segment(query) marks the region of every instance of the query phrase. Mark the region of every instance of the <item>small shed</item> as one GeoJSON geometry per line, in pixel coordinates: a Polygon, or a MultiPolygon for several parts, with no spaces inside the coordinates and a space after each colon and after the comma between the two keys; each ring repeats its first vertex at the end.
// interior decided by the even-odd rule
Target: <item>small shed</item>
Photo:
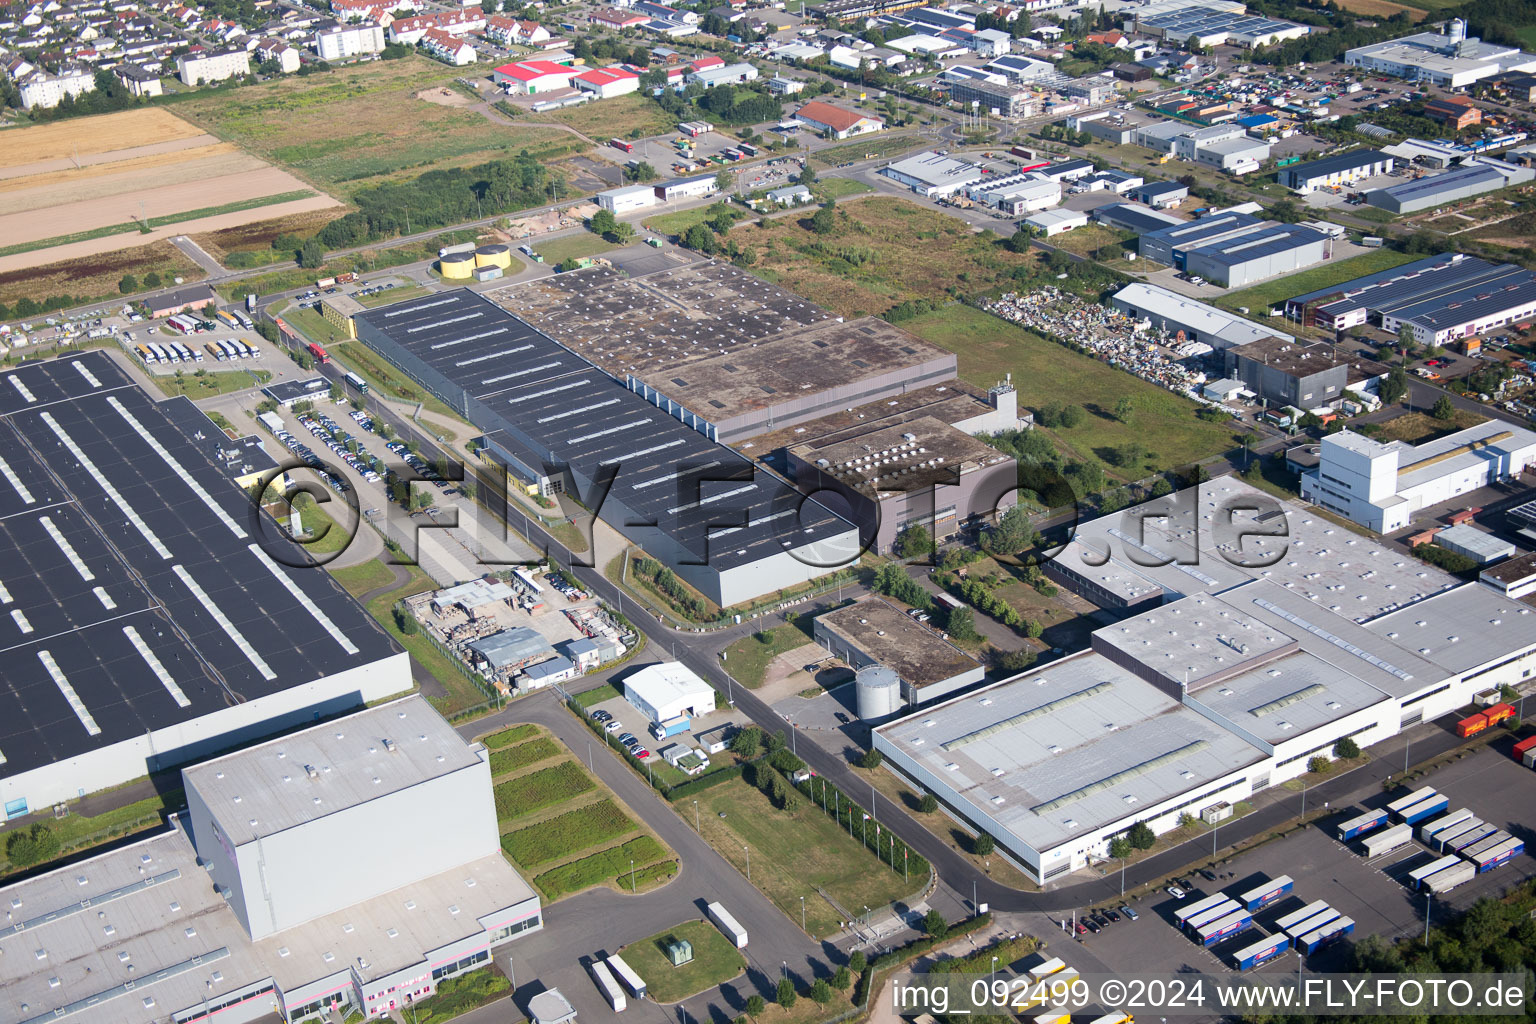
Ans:
{"type": "Polygon", "coordinates": [[[675,937],[669,937],[664,944],[664,950],[669,961],[674,966],[679,966],[691,962],[694,958],[694,952],[691,942],[686,939],[675,937]]]}

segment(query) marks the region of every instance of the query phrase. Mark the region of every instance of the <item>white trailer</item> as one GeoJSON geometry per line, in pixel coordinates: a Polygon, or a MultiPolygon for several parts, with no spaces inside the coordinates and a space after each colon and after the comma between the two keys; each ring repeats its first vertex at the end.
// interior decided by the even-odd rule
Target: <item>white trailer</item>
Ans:
{"type": "Polygon", "coordinates": [[[1400,824],[1377,834],[1365,836],[1361,841],[1368,859],[1384,856],[1412,842],[1413,836],[1412,825],[1400,824]]]}
{"type": "Polygon", "coordinates": [[[1473,817],[1472,813],[1468,808],[1463,808],[1436,818],[1420,827],[1420,839],[1427,844],[1433,844],[1436,834],[1443,830],[1469,820],[1473,817]]]}
{"type": "Polygon", "coordinates": [[[645,999],[647,989],[645,981],[616,953],[607,958],[606,963],[612,972],[636,999],[645,999]]]}
{"type": "Polygon", "coordinates": [[[618,984],[612,973],[603,961],[594,961],[590,967],[590,972],[596,985],[615,1012],[620,1012],[626,1009],[627,1001],[623,991],[618,984]]]}
{"type": "Polygon", "coordinates": [[[1436,894],[1444,893],[1461,884],[1474,878],[1477,873],[1477,866],[1470,861],[1460,859],[1459,863],[1449,866],[1427,877],[1422,884],[1429,892],[1436,894]]]}
{"type": "Polygon", "coordinates": [[[712,902],[707,905],[708,915],[726,937],[732,939],[738,949],[747,947],[748,941],[748,935],[731,914],[718,902],[712,902]]]}

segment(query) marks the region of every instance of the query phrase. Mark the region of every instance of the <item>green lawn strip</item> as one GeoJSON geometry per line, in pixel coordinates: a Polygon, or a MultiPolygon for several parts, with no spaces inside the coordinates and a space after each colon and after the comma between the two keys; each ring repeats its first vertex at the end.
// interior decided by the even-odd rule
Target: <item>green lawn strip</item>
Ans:
{"type": "Polygon", "coordinates": [[[271,371],[262,370],[236,370],[232,371],[207,371],[201,376],[191,373],[167,375],[149,374],[150,378],[167,397],[186,396],[195,400],[249,389],[265,385],[272,377],[271,371]]]}
{"type": "Polygon", "coordinates": [[[601,236],[589,232],[585,232],[534,244],[533,248],[543,257],[546,265],[554,266],[568,259],[595,256],[617,248],[617,244],[609,242],[601,236]]]}
{"type": "Polygon", "coordinates": [[[958,355],[960,377],[985,389],[1011,370],[1021,408],[1037,409],[1048,403],[1090,397],[1083,405],[1089,414],[1081,426],[1060,431],[1057,440],[1079,458],[1098,459],[1111,476],[1125,476],[1125,469],[1111,466],[1101,455],[1133,442],[1147,449],[1146,463],[1162,469],[1177,468],[1223,452],[1233,447],[1231,426],[1196,419],[1194,402],[1112,366],[1059,345],[973,307],[956,305],[914,318],[902,326],[926,340],[958,355]],[[1119,421],[1112,412],[1121,397],[1130,398],[1134,409],[1129,423],[1119,421]]]}
{"type": "Polygon", "coordinates": [[[304,306],[295,306],[283,314],[281,318],[291,327],[297,330],[309,340],[327,346],[331,346],[346,340],[346,334],[323,316],[319,311],[304,306]]]}
{"type": "Polygon", "coordinates": [[[829,177],[817,180],[810,187],[816,198],[823,202],[840,199],[849,196],[870,193],[876,191],[873,187],[855,179],[838,177],[829,177]]]}
{"type": "Polygon", "coordinates": [[[407,1016],[415,1024],[437,1024],[460,1016],[470,1011],[507,997],[511,986],[507,978],[488,967],[440,981],[433,996],[414,1002],[407,1016]]]}
{"type": "Polygon", "coordinates": [[[669,859],[643,868],[637,867],[632,874],[627,871],[616,878],[616,885],[621,890],[636,894],[650,890],[668,882],[677,874],[679,867],[677,860],[669,859]]]}
{"type": "Polygon", "coordinates": [[[612,840],[636,830],[638,825],[610,799],[606,798],[599,801],[502,836],[502,848],[524,868],[537,867],[612,840]]]}
{"type": "Polygon", "coordinates": [[[769,666],[778,656],[814,642],[805,632],[793,625],[785,625],[739,638],[726,648],[724,665],[733,678],[750,688],[754,689],[763,684],[769,666]],[[762,642],[765,636],[768,642],[762,642]]]}
{"type": "MultiPolygon", "coordinates": [[[[217,207],[203,208],[149,219],[150,229],[162,226],[200,218],[247,210],[310,197],[316,194],[309,189],[240,201],[217,207]]],[[[43,239],[0,247],[0,257],[40,250],[57,246],[141,230],[140,221],[129,221],[43,239]]]]}
{"type": "Polygon", "coordinates": [[[535,877],[534,882],[550,902],[616,880],[622,889],[629,890],[629,872],[631,863],[636,868],[635,889],[642,884],[640,873],[655,861],[668,856],[668,851],[650,835],[642,835],[619,846],[606,849],[553,869],[535,877]]]}
{"type": "Polygon", "coordinates": [[[1255,316],[1263,316],[1266,309],[1278,307],[1291,297],[1340,284],[1356,278],[1397,267],[1421,257],[1383,248],[1367,252],[1349,259],[1331,262],[1308,270],[1282,277],[1251,288],[1229,293],[1215,300],[1217,305],[1233,309],[1246,306],[1255,316]]]}
{"type": "Polygon", "coordinates": [[[376,395],[392,400],[422,403],[426,411],[446,417],[455,422],[461,422],[461,416],[432,394],[414,383],[408,376],[361,342],[347,341],[338,344],[332,354],[338,357],[351,369],[368,380],[376,395]]]}
{"type": "MultiPolygon", "coordinates": [[[[44,824],[60,842],[60,855],[100,844],[114,838],[145,830],[159,825],[166,811],[177,809],[185,803],[183,789],[177,788],[158,795],[124,805],[93,816],[71,814],[61,819],[48,820],[44,824]]],[[[18,823],[0,831],[0,874],[13,869],[3,853],[11,832],[17,829],[32,827],[29,821],[24,825],[18,823]]]]}
{"type": "Polygon", "coordinates": [[[625,960],[645,981],[650,999],[659,1004],[675,1003],[697,993],[713,988],[741,974],[745,967],[745,958],[711,923],[697,920],[683,923],[624,947],[619,951],[625,960]],[[686,939],[693,947],[693,961],[674,967],[664,953],[664,943],[673,938],[686,939]]]}
{"type": "Polygon", "coordinates": [[[611,683],[606,683],[575,696],[576,703],[584,709],[589,709],[597,704],[620,696],[619,690],[611,683]]]}
{"type": "Polygon", "coordinates": [[[721,783],[700,796],[703,814],[699,820],[704,838],[745,875],[745,845],[751,849],[751,881],[792,920],[799,922],[804,897],[806,929],[812,936],[825,937],[840,929],[840,914],[816,892],[823,889],[844,908],[877,907],[910,895],[927,877],[903,880],[900,857],[895,872],[877,862],[872,853],[801,793],[795,793],[795,807],[790,813],[775,809],[761,792],[739,779],[721,783]]]}
{"type": "MultiPolygon", "coordinates": [[[[342,550],[350,544],[353,535],[324,510],[312,504],[300,512],[300,524],[308,540],[294,540],[296,544],[312,555],[332,554],[342,550]]],[[[359,522],[354,528],[363,528],[359,522]]]]}
{"type": "MultiPolygon", "coordinates": [[[[701,206],[693,209],[658,215],[647,219],[643,223],[644,227],[658,234],[681,237],[693,226],[712,218],[722,204],[716,203],[706,206],[701,206]]],[[[728,207],[737,221],[751,215],[738,207],[728,207]]]]}
{"type": "Polygon", "coordinates": [[[353,295],[354,300],[367,309],[416,299],[431,293],[425,286],[414,285],[392,289],[369,295],[353,295]]]}
{"type": "Polygon", "coordinates": [[[498,820],[508,820],[548,807],[595,788],[595,784],[585,771],[571,760],[509,780],[495,787],[494,794],[498,820]]]}
{"type": "Polygon", "coordinates": [[[539,737],[509,748],[494,751],[490,758],[490,766],[493,777],[516,771],[560,754],[560,749],[553,741],[546,737],[539,737]]]}
{"type": "Polygon", "coordinates": [[[440,713],[449,715],[484,702],[487,698],[478,687],[463,675],[452,661],[420,633],[408,635],[401,632],[392,612],[394,603],[406,597],[438,588],[436,582],[418,565],[400,566],[408,572],[409,580],[399,589],[381,594],[368,602],[367,609],[397,643],[403,647],[445,687],[447,695],[427,698],[440,713]]]}
{"type": "Polygon", "coordinates": [[[482,738],[480,742],[490,749],[498,749],[539,735],[539,727],[530,723],[517,725],[482,738]]]}

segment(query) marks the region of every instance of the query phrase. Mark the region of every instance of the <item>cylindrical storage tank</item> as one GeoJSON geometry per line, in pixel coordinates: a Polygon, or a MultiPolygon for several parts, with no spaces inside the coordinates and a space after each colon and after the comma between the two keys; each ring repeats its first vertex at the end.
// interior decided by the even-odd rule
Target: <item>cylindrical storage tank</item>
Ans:
{"type": "Polygon", "coordinates": [[[474,254],[476,267],[483,267],[494,266],[505,270],[510,268],[511,259],[509,246],[497,243],[482,246],[476,249],[474,254]]]}
{"type": "Polygon", "coordinates": [[[899,712],[901,705],[901,680],[895,671],[883,665],[871,665],[859,670],[856,675],[856,709],[861,720],[877,721],[891,716],[899,712]]]}
{"type": "Polygon", "coordinates": [[[472,277],[476,266],[474,253],[452,253],[440,258],[439,265],[442,276],[448,280],[468,280],[472,277]]]}

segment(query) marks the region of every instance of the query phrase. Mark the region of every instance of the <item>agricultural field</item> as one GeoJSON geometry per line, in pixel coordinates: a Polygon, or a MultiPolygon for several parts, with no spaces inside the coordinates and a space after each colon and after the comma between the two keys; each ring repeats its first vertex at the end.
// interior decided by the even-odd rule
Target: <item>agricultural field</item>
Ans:
{"type": "Polygon", "coordinates": [[[876,196],[837,205],[837,231],[820,236],[807,229],[810,215],[778,217],[760,226],[736,226],[728,237],[738,245],[756,252],[755,271],[801,296],[845,316],[878,315],[906,300],[950,301],[949,289],[958,283],[967,293],[981,292],[1008,282],[1014,267],[1030,264],[1036,256],[1009,252],[995,241],[941,212],[902,199],[876,196]]]}
{"type": "Polygon", "coordinates": [[[200,267],[168,241],[161,241],[40,265],[36,254],[16,258],[22,263],[19,267],[0,269],[0,302],[14,306],[19,299],[28,298],[39,302],[50,296],[71,295],[83,303],[120,298],[118,284],[125,275],[133,275],[142,280],[148,273],[157,273],[167,284],[179,276],[188,283],[201,280],[205,275],[200,267]]]}
{"type": "Polygon", "coordinates": [[[1059,448],[1070,458],[1099,461],[1110,477],[1123,479],[1126,474],[1103,457],[1123,445],[1135,443],[1148,451],[1147,460],[1162,469],[1177,468],[1233,448],[1231,427],[1195,418],[1196,404],[1122,370],[1070,350],[972,307],[956,305],[914,318],[902,325],[923,339],[958,354],[960,377],[983,388],[991,386],[1006,372],[1012,372],[1020,407],[1037,409],[1049,403],[1083,399],[1088,415],[1079,427],[1049,431],[1059,448]],[[1132,400],[1134,412],[1127,424],[1111,413],[1122,397],[1132,400]]]}
{"type": "Polygon", "coordinates": [[[1367,16],[1389,18],[1403,12],[1408,12],[1410,19],[1416,22],[1428,17],[1427,4],[1414,6],[1393,2],[1393,0],[1339,0],[1341,6],[1344,10],[1367,16]]]}
{"type": "Polygon", "coordinates": [[[673,131],[677,122],[656,104],[638,93],[625,95],[583,104],[561,110],[528,115],[530,120],[536,122],[554,122],[568,126],[601,144],[614,137],[644,138],[673,131]]]}
{"type": "Polygon", "coordinates": [[[447,167],[471,165],[516,154],[525,147],[545,161],[587,149],[587,144],[563,130],[501,125],[474,111],[420,100],[414,94],[430,85],[450,81],[463,72],[421,57],[412,56],[396,61],[372,63],[323,75],[281,78],[250,88],[211,92],[178,105],[177,110],[215,135],[292,171],[317,186],[343,197],[394,178],[447,167]]]}
{"type": "Polygon", "coordinates": [[[204,132],[163,109],[153,107],[8,132],[9,145],[0,157],[0,235],[0,270],[11,269],[15,259],[26,254],[28,263],[58,257],[86,255],[141,245],[157,227],[165,238],[190,226],[223,227],[270,217],[275,209],[285,214],[337,206],[334,200],[311,191],[301,180],[204,132]]]}
{"type": "Polygon", "coordinates": [[[483,738],[492,752],[490,762],[503,849],[549,902],[605,884],[623,890],[644,891],[666,882],[677,873],[675,855],[541,727],[526,723],[483,738]]]}

